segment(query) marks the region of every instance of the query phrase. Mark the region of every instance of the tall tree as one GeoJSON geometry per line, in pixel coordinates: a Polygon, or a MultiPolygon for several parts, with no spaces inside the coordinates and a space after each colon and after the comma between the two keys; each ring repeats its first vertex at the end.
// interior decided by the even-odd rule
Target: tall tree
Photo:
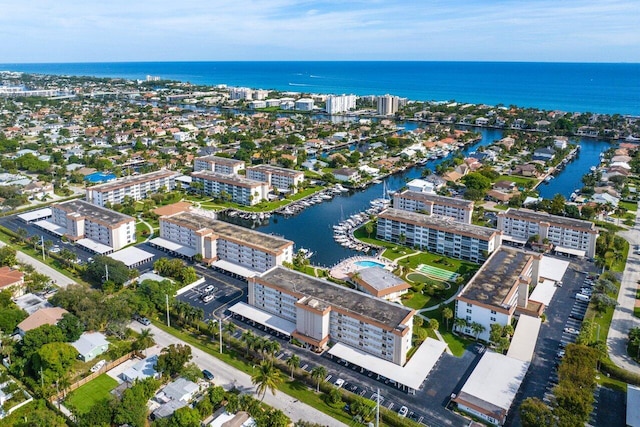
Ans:
{"type": "Polygon", "coordinates": [[[449,328],[449,321],[452,317],[453,319],[453,312],[451,308],[447,307],[444,307],[442,311],[442,316],[446,323],[447,331],[449,328]]]}
{"type": "Polygon", "coordinates": [[[289,367],[291,371],[290,376],[292,380],[293,378],[294,370],[298,368],[300,365],[300,361],[301,363],[300,357],[295,354],[292,354],[290,358],[288,359],[286,363],[288,367],[289,367]]]}
{"type": "Polygon", "coordinates": [[[251,379],[253,384],[256,385],[256,393],[261,396],[262,394],[261,401],[263,401],[267,391],[270,390],[274,396],[282,380],[280,370],[275,367],[271,361],[263,361],[259,366],[258,371],[254,374],[253,374],[251,379]]]}
{"type": "Polygon", "coordinates": [[[322,366],[318,366],[314,368],[313,368],[311,372],[311,376],[315,381],[316,379],[317,387],[316,391],[319,392],[320,383],[324,381],[327,376],[327,369],[322,366]]]}

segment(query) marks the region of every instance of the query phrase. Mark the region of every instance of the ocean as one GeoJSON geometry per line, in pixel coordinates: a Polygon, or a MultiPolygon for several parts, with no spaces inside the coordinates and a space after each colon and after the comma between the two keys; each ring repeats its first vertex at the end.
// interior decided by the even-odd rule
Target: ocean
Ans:
{"type": "Polygon", "coordinates": [[[387,93],[419,101],[455,101],[463,103],[476,103],[579,112],[640,115],[640,64],[487,62],[306,62],[161,62],[0,64],[0,70],[45,74],[145,79],[147,75],[197,84],[241,86],[274,90],[330,94],[382,95],[387,93]]]}

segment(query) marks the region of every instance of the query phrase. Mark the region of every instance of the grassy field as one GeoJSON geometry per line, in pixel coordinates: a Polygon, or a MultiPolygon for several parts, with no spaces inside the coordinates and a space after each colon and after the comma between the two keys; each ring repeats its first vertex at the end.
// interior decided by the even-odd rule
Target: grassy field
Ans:
{"type": "Polygon", "coordinates": [[[99,376],[76,390],[69,395],[66,400],[66,405],[72,408],[79,413],[85,413],[89,411],[96,402],[109,397],[111,391],[118,385],[117,381],[106,374],[103,374],[99,376]]]}
{"type": "Polygon", "coordinates": [[[637,210],[637,203],[627,202],[621,201],[623,202],[619,202],[619,207],[621,207],[625,209],[630,212],[636,212],[637,210]]]}
{"type": "Polygon", "coordinates": [[[495,182],[506,180],[504,181],[508,181],[515,182],[518,187],[532,188],[538,181],[535,179],[519,176],[505,175],[501,175],[495,182]]]}

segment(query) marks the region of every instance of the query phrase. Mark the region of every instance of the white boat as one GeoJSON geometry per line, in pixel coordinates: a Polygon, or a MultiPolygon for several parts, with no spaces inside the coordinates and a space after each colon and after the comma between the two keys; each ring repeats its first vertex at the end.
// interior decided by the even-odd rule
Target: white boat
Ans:
{"type": "Polygon", "coordinates": [[[597,167],[596,166],[592,166],[590,169],[591,172],[595,172],[597,169],[597,167]]]}

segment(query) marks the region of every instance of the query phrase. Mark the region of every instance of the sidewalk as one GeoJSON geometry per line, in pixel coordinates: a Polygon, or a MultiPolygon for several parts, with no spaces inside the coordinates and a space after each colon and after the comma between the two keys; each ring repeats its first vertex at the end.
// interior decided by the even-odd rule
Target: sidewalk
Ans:
{"type": "MultiPolygon", "coordinates": [[[[214,383],[228,390],[235,387],[244,393],[255,394],[255,388],[251,382],[250,376],[195,347],[191,347],[193,357],[192,361],[202,369],[207,369],[215,375],[214,383]]],[[[340,427],[345,425],[320,411],[278,390],[275,396],[267,392],[264,399],[265,403],[284,412],[294,423],[299,420],[311,421],[331,427],[340,427]]],[[[187,344],[153,325],[145,327],[137,322],[132,322],[129,327],[139,332],[143,328],[151,329],[155,343],[161,347],[166,347],[172,344],[187,344]]]]}
{"type": "Polygon", "coordinates": [[[631,229],[619,233],[619,235],[627,240],[630,244],[630,248],[626,264],[621,283],[618,299],[618,305],[615,309],[607,338],[607,344],[610,358],[617,366],[634,373],[640,375],[640,365],[631,359],[627,354],[627,342],[629,330],[635,327],[640,327],[640,319],[633,315],[636,299],[636,292],[640,278],[640,255],[635,254],[633,249],[636,244],[640,244],[640,209],[637,210],[636,217],[636,223],[631,229]]]}
{"type": "MultiPolygon", "coordinates": [[[[37,272],[48,276],[54,281],[56,285],[62,288],[65,288],[70,285],[76,283],[74,280],[40,261],[18,250],[16,256],[19,262],[33,266],[37,272]]],[[[6,246],[5,242],[0,241],[0,247],[6,246]]]]}

